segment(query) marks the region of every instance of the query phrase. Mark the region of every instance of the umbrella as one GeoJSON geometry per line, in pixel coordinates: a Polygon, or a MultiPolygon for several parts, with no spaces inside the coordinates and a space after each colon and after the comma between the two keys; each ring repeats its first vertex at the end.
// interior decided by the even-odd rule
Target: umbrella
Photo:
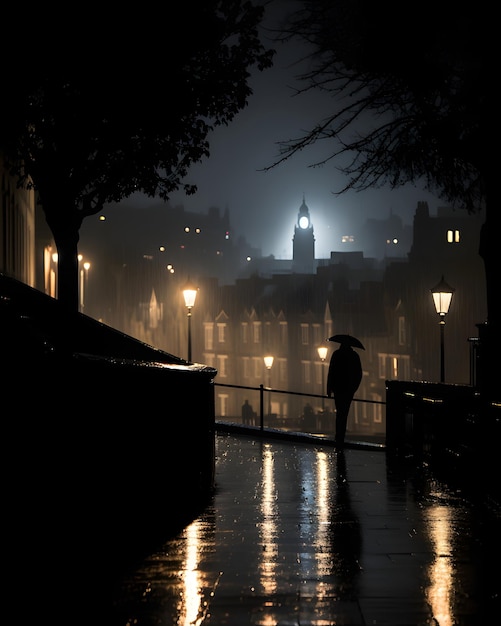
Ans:
{"type": "Polygon", "coordinates": [[[327,340],[335,342],[342,344],[347,344],[353,347],[365,350],[365,348],[358,338],[348,334],[335,334],[327,340]]]}

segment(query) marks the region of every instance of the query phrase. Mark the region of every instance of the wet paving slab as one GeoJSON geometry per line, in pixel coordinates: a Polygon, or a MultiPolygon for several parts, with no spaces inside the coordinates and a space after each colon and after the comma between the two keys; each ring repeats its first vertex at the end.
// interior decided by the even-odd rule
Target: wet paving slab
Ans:
{"type": "Polygon", "coordinates": [[[477,626],[491,621],[500,614],[501,578],[499,574],[501,516],[498,506],[479,489],[466,491],[437,479],[428,467],[407,464],[390,458],[383,449],[346,448],[343,452],[326,445],[268,439],[259,436],[219,433],[216,437],[216,490],[207,507],[194,520],[131,571],[123,575],[113,590],[112,626],[258,625],[262,626],[393,625],[477,626]]]}

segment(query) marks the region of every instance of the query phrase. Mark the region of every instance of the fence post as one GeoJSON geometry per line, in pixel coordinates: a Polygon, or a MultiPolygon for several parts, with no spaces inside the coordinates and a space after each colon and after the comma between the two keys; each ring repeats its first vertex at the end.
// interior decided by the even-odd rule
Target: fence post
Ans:
{"type": "Polygon", "coordinates": [[[260,430],[263,431],[264,429],[264,386],[262,382],[260,385],[260,430]]]}

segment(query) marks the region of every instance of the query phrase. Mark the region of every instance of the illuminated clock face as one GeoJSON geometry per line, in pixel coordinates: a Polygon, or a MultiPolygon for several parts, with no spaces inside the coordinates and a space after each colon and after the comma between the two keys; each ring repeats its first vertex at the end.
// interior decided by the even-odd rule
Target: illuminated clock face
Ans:
{"type": "Polygon", "coordinates": [[[309,226],[309,218],[303,215],[299,220],[299,224],[300,228],[305,229],[307,229],[309,226]]]}

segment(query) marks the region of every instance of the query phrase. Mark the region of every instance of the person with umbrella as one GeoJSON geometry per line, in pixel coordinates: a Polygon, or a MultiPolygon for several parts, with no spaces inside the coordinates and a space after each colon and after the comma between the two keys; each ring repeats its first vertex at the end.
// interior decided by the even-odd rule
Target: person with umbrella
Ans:
{"type": "Polygon", "coordinates": [[[344,443],[349,411],[354,396],[362,380],[362,369],[360,357],[353,347],[365,349],[360,341],[350,335],[339,334],[332,336],[327,340],[337,342],[341,345],[331,356],[327,379],[327,397],[334,397],[336,412],[336,434],[335,439],[337,447],[343,447],[344,443]]]}

